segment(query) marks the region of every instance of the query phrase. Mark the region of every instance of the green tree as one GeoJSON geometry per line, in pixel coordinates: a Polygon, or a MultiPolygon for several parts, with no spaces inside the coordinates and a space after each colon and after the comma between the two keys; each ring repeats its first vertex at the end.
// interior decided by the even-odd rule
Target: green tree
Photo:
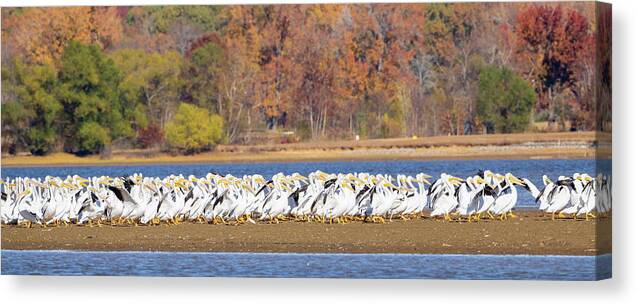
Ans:
{"type": "Polygon", "coordinates": [[[164,53],[150,53],[137,49],[123,49],[113,52],[110,56],[123,75],[120,87],[124,113],[125,117],[135,118],[135,122],[139,124],[135,129],[145,128],[149,120],[162,126],[165,122],[168,110],[174,109],[177,103],[180,89],[185,82],[180,75],[182,67],[182,58],[178,53],[173,51],[164,53]]]}
{"type": "Polygon", "coordinates": [[[79,146],[83,152],[99,152],[107,145],[111,143],[110,131],[98,123],[93,121],[89,121],[81,124],[79,128],[77,133],[76,138],[79,143],[79,146]]]}
{"type": "Polygon", "coordinates": [[[5,137],[10,137],[13,142],[11,151],[15,151],[18,146],[28,149],[32,154],[43,155],[51,152],[58,141],[58,128],[55,124],[61,113],[62,106],[56,98],[57,78],[57,73],[52,64],[25,65],[20,59],[14,61],[7,67],[3,67],[2,75],[3,93],[2,118],[2,131],[5,137]]]}
{"type": "Polygon", "coordinates": [[[96,45],[85,45],[72,41],[62,55],[60,76],[59,99],[63,105],[65,112],[63,135],[67,140],[64,147],[68,151],[82,153],[96,153],[113,139],[135,136],[131,123],[135,120],[134,116],[126,117],[127,113],[120,100],[119,93],[119,87],[121,76],[113,61],[105,56],[96,45]],[[95,129],[97,143],[87,140],[88,128],[95,129]]]}
{"type": "Polygon", "coordinates": [[[187,85],[187,91],[192,100],[198,105],[214,111],[218,113],[223,113],[225,109],[219,98],[219,78],[223,72],[223,50],[219,45],[213,42],[208,42],[196,48],[191,50],[190,57],[188,64],[187,74],[190,81],[187,85]]]}
{"type": "Polygon", "coordinates": [[[494,126],[497,132],[507,133],[524,131],[528,126],[530,121],[532,109],[536,99],[536,94],[531,84],[523,79],[507,68],[501,68],[491,65],[482,67],[479,77],[478,93],[476,106],[478,115],[483,122],[491,122],[494,126]]]}
{"type": "Polygon", "coordinates": [[[198,107],[194,105],[186,103],[181,103],[173,119],[166,124],[165,129],[165,136],[168,143],[172,148],[180,150],[186,153],[193,153],[208,149],[215,144],[219,143],[223,137],[223,118],[215,114],[210,115],[207,109],[198,107]]]}

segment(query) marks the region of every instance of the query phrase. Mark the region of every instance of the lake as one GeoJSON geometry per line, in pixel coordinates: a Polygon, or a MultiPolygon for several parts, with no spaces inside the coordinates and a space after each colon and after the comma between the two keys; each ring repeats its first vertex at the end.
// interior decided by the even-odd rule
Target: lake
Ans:
{"type": "MultiPolygon", "coordinates": [[[[269,177],[279,172],[290,174],[296,172],[303,174],[318,170],[330,173],[347,172],[366,172],[373,173],[414,175],[421,172],[437,177],[443,172],[464,178],[470,175],[474,175],[478,170],[488,169],[495,172],[503,173],[510,172],[521,178],[527,177],[539,187],[543,186],[541,178],[544,173],[553,179],[560,175],[571,176],[574,172],[594,174],[598,172],[611,173],[611,160],[581,159],[543,159],[541,160],[439,160],[429,161],[407,160],[365,161],[296,162],[284,163],[219,163],[185,164],[134,165],[124,166],[83,166],[2,168],[1,177],[27,176],[34,178],[49,175],[56,176],[79,175],[84,177],[101,175],[118,176],[136,173],[141,173],[146,176],[164,176],[175,174],[202,176],[210,172],[240,176],[248,174],[259,174],[269,177]]],[[[529,192],[521,191],[519,195],[518,206],[531,207],[536,205],[529,192]]]]}
{"type": "Polygon", "coordinates": [[[24,251],[2,250],[2,275],[96,275],[141,276],[256,277],[317,278],[461,279],[505,279],[528,280],[597,280],[612,277],[612,255],[590,256],[493,255],[445,255],[423,254],[310,254],[288,253],[201,253],[179,252],[90,252],[68,251],[24,251]]]}
{"type": "MultiPolygon", "coordinates": [[[[110,275],[252,277],[365,278],[465,279],[601,280],[611,276],[612,255],[593,256],[467,255],[401,254],[319,254],[271,253],[200,253],[178,252],[99,252],[67,251],[24,251],[2,250],[2,274],[39,275],[110,275]]],[[[530,178],[537,186],[542,186],[541,178],[544,173],[553,179],[560,175],[571,175],[575,172],[594,174],[598,172],[611,173],[611,160],[598,161],[591,159],[549,159],[545,160],[454,160],[418,161],[412,160],[267,163],[229,163],[114,166],[50,167],[2,168],[2,177],[28,176],[33,177],[79,175],[83,177],[101,175],[118,176],[135,173],[141,173],[147,176],[164,176],[176,174],[203,176],[211,171],[238,176],[257,173],[268,177],[280,172],[288,174],[296,172],[305,174],[319,169],[326,172],[361,172],[414,175],[422,171],[436,177],[444,172],[461,177],[472,175],[482,168],[502,173],[510,172],[519,177],[530,178]]],[[[529,193],[520,188],[518,206],[531,207],[536,205],[529,193]]]]}

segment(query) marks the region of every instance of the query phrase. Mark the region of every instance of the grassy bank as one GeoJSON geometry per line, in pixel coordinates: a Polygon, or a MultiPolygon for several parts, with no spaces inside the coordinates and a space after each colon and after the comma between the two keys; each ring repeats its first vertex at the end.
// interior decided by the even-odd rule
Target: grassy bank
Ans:
{"type": "Polygon", "coordinates": [[[102,159],[98,156],[79,157],[71,154],[57,153],[42,157],[34,156],[2,156],[2,167],[54,166],[69,165],[115,165],[138,164],[193,163],[269,162],[308,161],[365,160],[385,160],[416,159],[420,160],[435,159],[531,159],[554,158],[590,158],[610,156],[610,147],[597,143],[610,143],[610,134],[601,134],[593,132],[577,132],[575,133],[545,133],[451,136],[439,136],[414,139],[410,138],[379,139],[355,141],[322,141],[288,144],[256,145],[221,145],[213,152],[190,155],[171,155],[160,153],[149,155],[149,151],[127,151],[115,152],[110,159],[102,159]]]}

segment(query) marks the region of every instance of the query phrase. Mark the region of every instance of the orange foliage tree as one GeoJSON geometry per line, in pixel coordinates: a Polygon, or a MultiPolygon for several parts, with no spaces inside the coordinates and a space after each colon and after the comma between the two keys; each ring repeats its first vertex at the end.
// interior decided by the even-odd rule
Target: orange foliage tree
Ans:
{"type": "Polygon", "coordinates": [[[3,42],[10,45],[14,52],[20,53],[27,63],[43,63],[49,61],[57,61],[71,40],[83,43],[97,44],[103,49],[110,48],[119,42],[122,37],[122,24],[115,7],[57,7],[55,8],[33,8],[11,14],[3,27],[3,42]]]}

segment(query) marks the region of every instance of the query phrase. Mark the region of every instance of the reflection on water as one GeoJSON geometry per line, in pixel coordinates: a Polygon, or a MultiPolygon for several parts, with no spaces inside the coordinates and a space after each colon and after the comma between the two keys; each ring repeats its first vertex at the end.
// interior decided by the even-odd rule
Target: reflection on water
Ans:
{"type": "Polygon", "coordinates": [[[522,279],[545,280],[597,280],[611,277],[612,255],[596,256],[541,256],[519,255],[444,255],[422,254],[308,254],[286,253],[198,253],[176,252],[89,252],[67,251],[21,251],[3,250],[1,254],[2,274],[37,275],[123,275],[146,276],[197,276],[220,277],[294,277],[317,278],[403,278],[426,279],[522,279]]]}
{"type": "MultiPolygon", "coordinates": [[[[540,178],[545,174],[552,178],[562,175],[571,175],[575,172],[595,174],[597,169],[606,169],[610,172],[610,160],[578,159],[552,159],[550,160],[459,160],[447,161],[443,160],[431,161],[394,160],[380,161],[326,162],[259,163],[193,164],[147,165],[121,166],[48,167],[2,168],[1,176],[5,177],[26,176],[31,177],[79,175],[84,177],[101,175],[118,176],[135,173],[141,173],[147,176],[158,176],[162,177],[172,174],[177,174],[201,176],[213,171],[222,174],[231,174],[238,176],[257,173],[269,177],[279,172],[290,174],[296,172],[305,174],[319,169],[323,171],[333,173],[360,172],[413,175],[423,172],[436,177],[444,172],[458,176],[464,177],[475,174],[479,169],[487,169],[502,173],[510,172],[519,177],[527,177],[539,186],[543,186],[540,178]]],[[[528,192],[520,192],[518,206],[535,206],[534,200],[528,192]]]]}

